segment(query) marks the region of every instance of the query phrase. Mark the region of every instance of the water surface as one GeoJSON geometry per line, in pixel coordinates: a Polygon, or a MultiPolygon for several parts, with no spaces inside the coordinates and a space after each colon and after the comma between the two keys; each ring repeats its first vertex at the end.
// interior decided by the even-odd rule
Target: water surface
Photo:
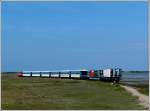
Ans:
{"type": "Polygon", "coordinates": [[[122,81],[122,83],[131,84],[144,84],[142,85],[146,84],[144,85],[149,84],[149,73],[148,72],[136,73],[127,72],[123,72],[122,75],[121,83],[122,81]]]}

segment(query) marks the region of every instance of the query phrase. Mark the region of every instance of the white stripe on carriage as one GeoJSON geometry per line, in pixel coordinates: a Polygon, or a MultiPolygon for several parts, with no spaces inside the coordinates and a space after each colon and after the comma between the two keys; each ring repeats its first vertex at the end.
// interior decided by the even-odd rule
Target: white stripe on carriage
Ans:
{"type": "Polygon", "coordinates": [[[80,78],[80,74],[71,74],[71,78],[72,77],[80,78]]]}
{"type": "Polygon", "coordinates": [[[49,77],[51,75],[47,74],[41,74],[42,77],[49,77]]]}
{"type": "Polygon", "coordinates": [[[51,77],[59,77],[59,74],[51,74],[51,77]]]}
{"type": "Polygon", "coordinates": [[[41,75],[39,74],[32,74],[33,77],[39,77],[41,75]]]}
{"type": "Polygon", "coordinates": [[[31,74],[23,74],[23,76],[31,76],[31,74]]]}
{"type": "Polygon", "coordinates": [[[69,74],[62,74],[61,72],[60,77],[69,77],[69,74]]]}
{"type": "Polygon", "coordinates": [[[76,72],[85,71],[89,71],[87,70],[51,70],[53,71],[47,70],[49,71],[23,71],[23,73],[32,73],[30,72],[35,73],[33,72],[37,73],[48,72],[74,72],[78,71],[76,72]]]}

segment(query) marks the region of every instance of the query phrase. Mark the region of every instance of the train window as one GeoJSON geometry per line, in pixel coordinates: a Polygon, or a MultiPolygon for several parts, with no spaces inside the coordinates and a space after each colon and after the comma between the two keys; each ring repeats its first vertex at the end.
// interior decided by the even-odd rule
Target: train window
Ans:
{"type": "Polygon", "coordinates": [[[115,76],[117,76],[118,72],[117,73],[117,69],[115,69],[115,76]]]}
{"type": "Polygon", "coordinates": [[[119,74],[121,77],[121,74],[122,70],[120,68],[119,70],[119,74]]]}
{"type": "Polygon", "coordinates": [[[59,74],[59,72],[51,72],[51,74],[59,74]]]}
{"type": "Polygon", "coordinates": [[[70,72],[59,72],[62,74],[70,74],[70,72]]]}
{"type": "Polygon", "coordinates": [[[87,71],[81,71],[82,75],[87,75],[87,71]]]}
{"type": "Polygon", "coordinates": [[[103,70],[99,70],[100,75],[103,75],[103,70]]]}
{"type": "Polygon", "coordinates": [[[94,72],[96,78],[98,75],[98,71],[96,70],[94,72]]]}
{"type": "Polygon", "coordinates": [[[111,76],[113,76],[113,69],[111,69],[111,76]]]}
{"type": "Polygon", "coordinates": [[[71,71],[71,74],[80,74],[80,71],[71,71]]]}

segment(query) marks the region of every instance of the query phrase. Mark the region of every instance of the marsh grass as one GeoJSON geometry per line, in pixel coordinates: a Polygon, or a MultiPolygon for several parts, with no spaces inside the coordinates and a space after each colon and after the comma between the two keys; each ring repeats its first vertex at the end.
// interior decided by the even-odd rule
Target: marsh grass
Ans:
{"type": "Polygon", "coordinates": [[[149,96],[149,86],[150,85],[146,84],[139,85],[141,84],[133,86],[140,92],[148,96],[149,96]]]}
{"type": "Polygon", "coordinates": [[[118,85],[113,85],[109,83],[97,81],[84,80],[66,79],[54,79],[50,78],[30,77],[26,77],[20,78],[13,74],[2,74],[2,109],[34,109],[38,110],[47,109],[47,110],[52,109],[83,109],[81,110],[96,109],[104,110],[111,109],[144,109],[142,106],[138,105],[137,98],[132,96],[118,85]]]}

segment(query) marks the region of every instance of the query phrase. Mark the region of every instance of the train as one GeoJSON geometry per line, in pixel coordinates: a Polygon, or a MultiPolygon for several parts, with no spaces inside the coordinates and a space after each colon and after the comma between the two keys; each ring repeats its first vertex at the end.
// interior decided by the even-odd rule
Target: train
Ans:
{"type": "Polygon", "coordinates": [[[118,68],[110,68],[106,69],[92,70],[81,69],[83,70],[68,70],[52,71],[24,71],[17,73],[17,76],[20,77],[40,77],[55,78],[66,78],[79,79],[98,80],[105,81],[109,81],[113,82],[111,81],[119,82],[121,78],[122,74],[120,73],[122,73],[122,69],[118,68]]]}

